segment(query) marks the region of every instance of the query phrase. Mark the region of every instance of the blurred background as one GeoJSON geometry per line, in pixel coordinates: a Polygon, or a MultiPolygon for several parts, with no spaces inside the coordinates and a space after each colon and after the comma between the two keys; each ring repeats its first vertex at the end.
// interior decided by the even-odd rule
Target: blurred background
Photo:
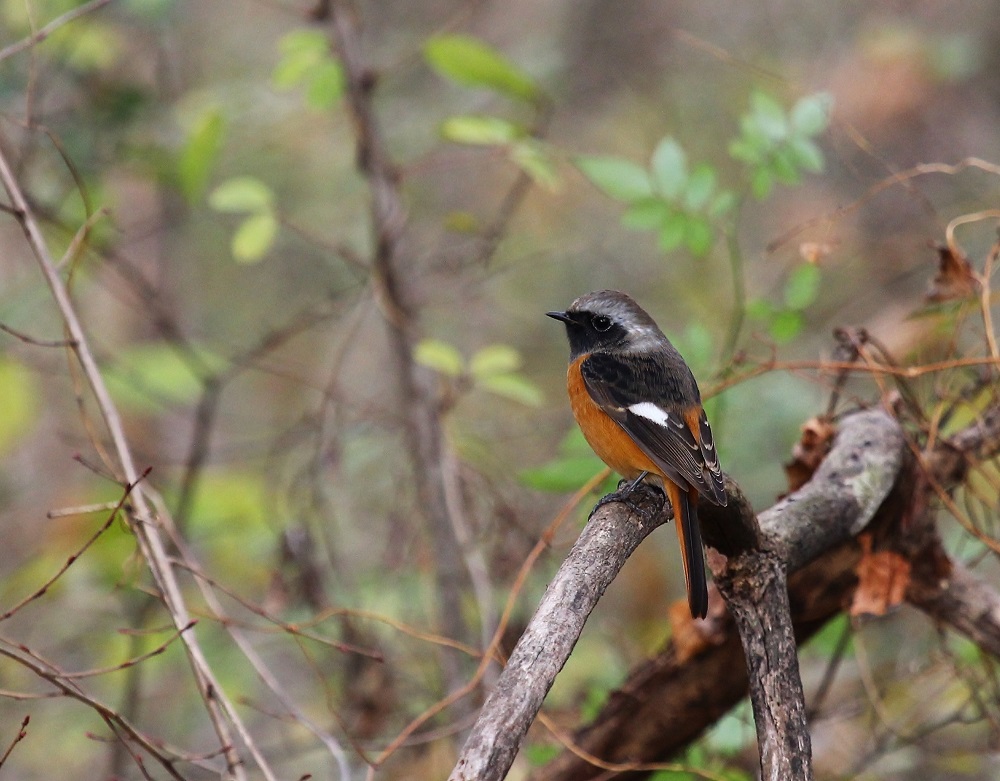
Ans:
{"type": "MultiPolygon", "coordinates": [[[[587,291],[611,287],[633,294],[687,357],[704,392],[724,465],[761,510],[788,488],[782,468],[805,420],[826,410],[833,378],[809,366],[832,355],[834,327],[865,327],[898,362],[918,363],[982,352],[982,324],[925,300],[949,221],[996,207],[1000,177],[989,165],[952,167],[969,157],[1000,165],[1000,20],[994,2],[688,2],[380,0],[352,5],[375,110],[406,216],[393,268],[408,314],[402,342],[373,257],[378,237],[326,4],[288,0],[111,0],[0,0],[0,143],[61,266],[142,468],[172,514],[188,553],[293,701],[341,742],[356,776],[413,718],[470,678],[478,660],[443,638],[480,650],[493,632],[523,561],[571,495],[602,468],[575,433],[563,386],[567,349],[561,327],[543,316],[587,291]],[[437,437],[434,465],[414,449],[412,409],[424,409],[437,437]],[[87,11],[30,47],[17,44],[76,7],[87,11]],[[436,526],[424,489],[437,485],[450,525],[436,526]],[[490,53],[478,76],[468,63],[470,39],[490,53]]],[[[61,319],[15,218],[0,222],[0,536],[0,604],[5,612],[49,581],[104,523],[121,490],[102,458],[108,440],[80,373],[64,348],[61,319]]],[[[954,715],[971,691],[997,682],[978,654],[906,609],[856,630],[814,733],[818,778],[994,778],[999,719],[994,687],[974,720],[954,715]]],[[[43,595],[0,623],[2,642],[23,645],[64,671],[104,670],[80,685],[157,739],[196,755],[213,749],[213,736],[179,644],[133,666],[118,667],[168,641],[169,625],[126,524],[116,520],[43,595]]],[[[632,667],[669,638],[668,606],[684,592],[673,532],[658,532],[642,546],[600,604],[547,704],[566,727],[587,719],[632,667]]],[[[8,744],[25,714],[32,724],[2,769],[18,779],[142,777],[91,706],[61,696],[23,665],[0,659],[0,747],[8,744]]],[[[333,777],[330,754],[268,692],[188,577],[184,580],[208,659],[282,777],[333,777]]],[[[444,778],[482,694],[479,689],[426,724],[376,772],[378,778],[444,778]]],[[[749,778],[755,770],[753,725],[744,706],[713,730],[684,760],[749,778]]],[[[579,501],[516,595],[506,635],[513,641],[600,492],[579,501]]],[[[824,674],[846,619],[803,651],[807,693],[824,674]]],[[[915,381],[912,392],[928,406],[959,393],[968,377],[956,373],[915,381]]],[[[994,222],[959,226],[956,238],[978,267],[995,239],[994,222]]],[[[515,771],[521,778],[553,753],[551,737],[534,731],[515,771]]],[[[840,408],[880,398],[876,382],[852,380],[840,408]]],[[[955,527],[947,541],[957,556],[974,560],[982,551],[955,527]]],[[[183,778],[213,776],[188,763],[183,778]]]]}

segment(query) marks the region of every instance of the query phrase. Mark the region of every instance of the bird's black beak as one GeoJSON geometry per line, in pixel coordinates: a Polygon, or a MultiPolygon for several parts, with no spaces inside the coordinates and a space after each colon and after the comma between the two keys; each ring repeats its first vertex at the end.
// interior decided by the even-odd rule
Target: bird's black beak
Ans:
{"type": "Polygon", "coordinates": [[[572,319],[567,312],[561,311],[551,311],[546,313],[547,316],[565,323],[571,323],[572,319]]]}

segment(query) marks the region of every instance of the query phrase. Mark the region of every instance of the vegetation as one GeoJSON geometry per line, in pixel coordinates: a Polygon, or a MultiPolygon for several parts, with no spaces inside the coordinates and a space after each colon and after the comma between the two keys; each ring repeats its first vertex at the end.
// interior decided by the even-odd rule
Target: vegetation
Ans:
{"type": "MultiPolygon", "coordinates": [[[[877,442],[845,451],[850,412],[881,408],[900,440],[888,497],[883,493],[851,536],[790,567],[788,627],[795,626],[813,773],[823,779],[993,778],[998,734],[1000,423],[995,280],[1000,161],[995,112],[1000,24],[989,2],[903,13],[830,2],[778,23],[765,8],[726,13],[702,4],[567,2],[542,4],[229,0],[0,0],[0,459],[0,534],[0,778],[447,778],[503,667],[601,493],[616,485],[573,426],[564,394],[565,337],[543,314],[592,289],[627,290],[655,316],[698,374],[724,467],[773,533],[776,497],[802,487],[830,453],[875,457],[877,442]]],[[[717,540],[708,560],[722,587],[706,623],[691,622],[672,533],[645,539],[601,598],[526,737],[509,777],[568,781],[634,771],[656,778],[753,779],[759,768],[753,723],[735,625],[738,553],[717,540]],[[692,733],[648,729],[657,697],[692,733]],[[690,705],[677,680],[703,685],[690,705]]]]}

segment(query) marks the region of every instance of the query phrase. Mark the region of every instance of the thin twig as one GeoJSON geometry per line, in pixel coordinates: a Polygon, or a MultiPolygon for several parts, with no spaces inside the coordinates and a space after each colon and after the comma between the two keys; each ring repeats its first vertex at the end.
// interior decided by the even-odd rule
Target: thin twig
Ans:
{"type": "Polygon", "coordinates": [[[0,49],[0,62],[22,51],[30,48],[43,41],[59,28],[109,4],[113,0],[91,0],[59,16],[31,35],[17,42],[0,49]]]}
{"type": "MultiPolygon", "coordinates": [[[[159,528],[151,519],[155,518],[144,486],[138,485],[141,474],[136,466],[123,423],[92,351],[75,307],[33,213],[1,146],[0,148],[0,178],[11,200],[15,213],[60,312],[72,343],[72,350],[86,379],[111,438],[117,456],[123,484],[132,486],[135,509],[132,526],[142,554],[178,630],[188,626],[191,620],[180,586],[169,562],[159,528]]],[[[275,779],[274,775],[214,674],[198,643],[195,632],[183,632],[181,636],[203,701],[226,757],[227,770],[239,781],[246,779],[246,770],[233,742],[230,726],[234,727],[267,779],[275,779]]]]}

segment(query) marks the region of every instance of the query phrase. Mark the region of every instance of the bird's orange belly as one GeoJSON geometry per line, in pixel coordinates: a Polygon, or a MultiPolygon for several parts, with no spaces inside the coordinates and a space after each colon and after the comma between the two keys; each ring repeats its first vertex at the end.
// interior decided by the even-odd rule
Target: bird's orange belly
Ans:
{"type": "Polygon", "coordinates": [[[627,479],[635,479],[643,470],[662,478],[660,470],[621,427],[594,402],[586,389],[580,369],[583,357],[570,364],[567,383],[572,412],[587,442],[597,455],[613,470],[627,479]]]}

